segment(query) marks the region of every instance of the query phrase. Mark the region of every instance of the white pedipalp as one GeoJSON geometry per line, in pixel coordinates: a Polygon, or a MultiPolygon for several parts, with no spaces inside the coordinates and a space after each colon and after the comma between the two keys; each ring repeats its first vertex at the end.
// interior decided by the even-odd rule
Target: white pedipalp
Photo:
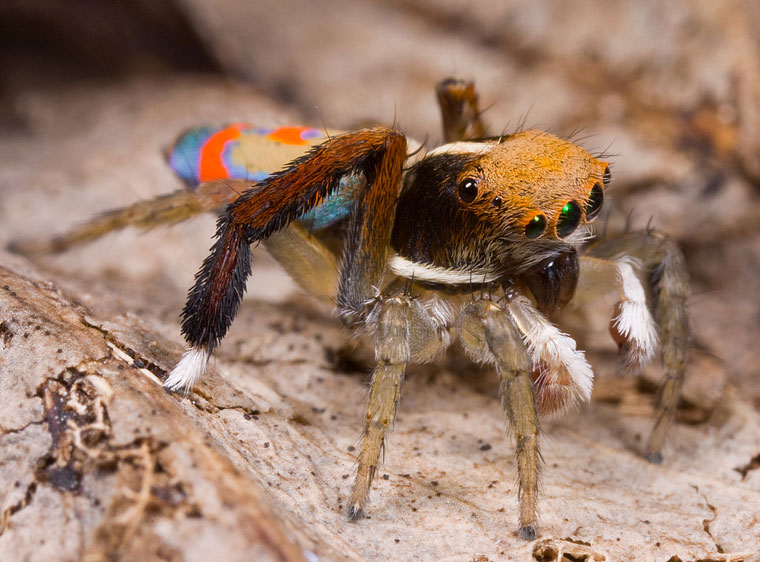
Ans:
{"type": "Polygon", "coordinates": [[[442,330],[448,329],[448,327],[454,324],[456,315],[453,307],[449,301],[434,294],[434,296],[424,303],[426,308],[442,330]]]}
{"type": "Polygon", "coordinates": [[[585,401],[590,398],[593,385],[593,372],[585,357],[584,352],[577,349],[575,341],[568,335],[562,332],[555,326],[548,322],[535,324],[525,336],[535,366],[542,362],[552,366],[563,366],[569,374],[577,390],[578,398],[585,401]]]}
{"type": "Polygon", "coordinates": [[[582,351],[578,350],[575,341],[549,321],[531,305],[527,298],[520,296],[509,302],[509,310],[522,334],[527,348],[532,358],[534,368],[540,372],[535,382],[538,403],[545,399],[547,404],[555,404],[554,399],[548,394],[556,394],[558,406],[549,413],[558,413],[578,401],[589,401],[595,376],[582,351]]]}
{"type": "Polygon", "coordinates": [[[182,390],[189,391],[198,379],[202,376],[206,369],[209,357],[209,352],[201,348],[192,347],[185,351],[185,352],[180,360],[164,383],[164,387],[172,391],[182,390]]]}
{"type": "Polygon", "coordinates": [[[647,305],[646,294],[634,268],[639,263],[627,258],[616,261],[622,293],[622,297],[618,305],[619,313],[613,320],[614,329],[628,342],[626,357],[622,357],[626,367],[630,369],[639,368],[651,361],[654,357],[658,346],[658,337],[656,324],[647,305]]]}

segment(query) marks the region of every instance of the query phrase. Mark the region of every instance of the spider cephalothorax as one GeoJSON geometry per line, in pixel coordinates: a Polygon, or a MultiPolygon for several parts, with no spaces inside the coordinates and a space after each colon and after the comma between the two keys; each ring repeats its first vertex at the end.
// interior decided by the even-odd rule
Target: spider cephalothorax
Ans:
{"type": "Polygon", "coordinates": [[[392,264],[394,273],[403,275],[411,269],[434,279],[436,269],[444,276],[459,271],[467,282],[482,282],[523,273],[544,261],[560,255],[584,239],[585,224],[597,216],[602,202],[605,177],[609,178],[607,163],[596,159],[579,146],[544,132],[531,130],[495,139],[476,142],[455,142],[435,149],[412,168],[406,176],[396,215],[391,244],[401,258],[392,264]]]}
{"type": "Polygon", "coordinates": [[[534,129],[486,139],[473,84],[448,79],[438,86],[447,144],[426,153],[410,149],[403,133],[380,127],[322,137],[318,130],[303,128],[260,129],[245,124],[189,130],[169,151],[170,164],[191,189],[104,215],[82,228],[43,245],[18,245],[24,251],[58,251],[128,224],[146,227],[179,220],[229,203],[218,221],[215,245],[197,275],[182,316],[182,331],[190,347],[164,383],[168,389],[189,389],[205,370],[207,361],[234,319],[251,270],[250,245],[260,241],[302,287],[319,297],[333,299],[344,324],[373,334],[376,357],[356,475],[348,504],[349,517],[359,519],[365,507],[387,430],[394,421],[406,364],[431,360],[457,337],[473,360],[496,366],[502,399],[517,449],[520,537],[535,538],[539,465],[539,414],[552,414],[590,396],[594,373],[572,338],[553,325],[550,316],[570,303],[579,304],[616,290],[619,298],[609,327],[621,353],[621,368],[634,371],[652,359],[661,347],[666,370],[655,426],[645,454],[658,462],[684,376],[688,336],[686,300],[690,288],[682,255],[672,240],[654,230],[635,231],[588,245],[591,221],[599,214],[610,179],[609,165],[573,143],[534,129]],[[262,149],[250,155],[245,149],[252,146],[262,149]]]}

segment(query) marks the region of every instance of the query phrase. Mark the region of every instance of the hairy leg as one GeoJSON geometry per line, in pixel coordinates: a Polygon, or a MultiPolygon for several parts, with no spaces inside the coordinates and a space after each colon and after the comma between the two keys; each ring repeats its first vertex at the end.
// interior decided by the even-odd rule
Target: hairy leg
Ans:
{"type": "Polygon", "coordinates": [[[249,189],[254,182],[238,180],[221,180],[202,183],[195,191],[179,191],[149,200],[138,202],[130,206],[105,212],[83,224],[50,240],[23,240],[12,242],[9,246],[9,250],[26,255],[37,255],[61,253],[75,247],[92,241],[112,232],[129,227],[134,227],[147,230],[163,225],[178,223],[202,213],[220,209],[236,199],[242,191],[249,189]]]}
{"type": "Polygon", "coordinates": [[[348,517],[353,520],[360,518],[364,513],[372,481],[374,477],[387,430],[393,424],[399,404],[400,392],[406,365],[411,360],[421,362],[429,360],[448,345],[449,337],[444,320],[429,310],[419,301],[405,295],[379,298],[368,319],[368,323],[375,335],[375,352],[377,364],[373,374],[365,417],[365,426],[358,457],[358,467],[347,510],[348,517]]]}
{"type": "Polygon", "coordinates": [[[200,268],[182,314],[182,332],[190,347],[164,384],[169,389],[189,388],[205,370],[208,358],[224,336],[236,315],[251,271],[250,244],[265,240],[317,206],[334,192],[343,176],[362,172],[367,181],[363,190],[357,193],[353,206],[341,264],[337,297],[338,310],[347,326],[357,324],[366,319],[367,308],[378,291],[386,266],[388,242],[406,154],[406,142],[403,134],[384,128],[373,128],[333,137],[244,193],[229,205],[217,224],[216,240],[210,254],[200,268]]]}
{"type": "Polygon", "coordinates": [[[501,383],[500,390],[502,401],[516,445],[519,485],[519,534],[522,539],[531,540],[535,538],[537,525],[537,499],[541,458],[538,446],[539,425],[531,378],[532,362],[523,342],[521,333],[507,309],[489,300],[479,300],[465,307],[459,319],[459,336],[467,352],[478,361],[495,363],[501,383]]]}
{"type": "Polygon", "coordinates": [[[610,260],[619,260],[629,256],[641,265],[641,272],[652,291],[651,307],[656,324],[659,329],[665,373],[658,397],[656,411],[656,421],[644,453],[650,461],[657,463],[662,461],[662,449],[680,397],[680,391],[684,380],[688,351],[689,331],[687,307],[686,302],[690,293],[688,274],[683,256],[675,241],[663,233],[653,230],[643,230],[629,233],[600,243],[591,249],[590,256],[610,260]]]}

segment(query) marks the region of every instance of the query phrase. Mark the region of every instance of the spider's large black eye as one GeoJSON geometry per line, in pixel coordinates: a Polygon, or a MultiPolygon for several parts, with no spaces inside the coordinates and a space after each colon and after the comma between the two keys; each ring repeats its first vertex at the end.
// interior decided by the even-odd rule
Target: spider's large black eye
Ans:
{"type": "Polygon", "coordinates": [[[603,176],[603,182],[605,186],[608,186],[611,180],[611,174],[609,166],[607,166],[604,171],[603,176]]]}
{"type": "Polygon", "coordinates": [[[459,196],[461,200],[468,203],[473,201],[477,197],[478,191],[478,181],[473,178],[465,178],[459,185],[458,190],[459,196]]]}
{"type": "Polygon", "coordinates": [[[560,238],[564,238],[573,232],[579,224],[581,217],[581,211],[578,203],[574,201],[570,201],[561,208],[560,216],[557,222],[556,229],[557,236],[560,238]]]}
{"type": "Polygon", "coordinates": [[[526,237],[531,238],[536,238],[540,236],[544,231],[546,227],[546,219],[544,215],[537,215],[525,226],[525,233],[526,237]]]}
{"type": "Polygon", "coordinates": [[[585,209],[587,221],[596,217],[602,207],[604,196],[602,186],[597,182],[592,188],[590,192],[588,201],[585,209]]]}

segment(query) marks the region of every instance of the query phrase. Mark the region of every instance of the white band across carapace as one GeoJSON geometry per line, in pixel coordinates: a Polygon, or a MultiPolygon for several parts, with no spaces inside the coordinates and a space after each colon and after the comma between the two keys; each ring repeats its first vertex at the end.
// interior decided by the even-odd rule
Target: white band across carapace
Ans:
{"type": "Polygon", "coordinates": [[[498,280],[502,275],[498,272],[476,269],[457,269],[445,268],[423,263],[414,262],[394,253],[389,259],[388,264],[392,272],[397,276],[416,281],[435,283],[446,285],[459,285],[488,283],[498,280]]]}
{"type": "Polygon", "coordinates": [[[493,142],[479,142],[457,141],[459,142],[450,143],[442,145],[433,149],[426,154],[426,157],[447,153],[450,154],[481,154],[489,151],[497,144],[493,142]]]}

